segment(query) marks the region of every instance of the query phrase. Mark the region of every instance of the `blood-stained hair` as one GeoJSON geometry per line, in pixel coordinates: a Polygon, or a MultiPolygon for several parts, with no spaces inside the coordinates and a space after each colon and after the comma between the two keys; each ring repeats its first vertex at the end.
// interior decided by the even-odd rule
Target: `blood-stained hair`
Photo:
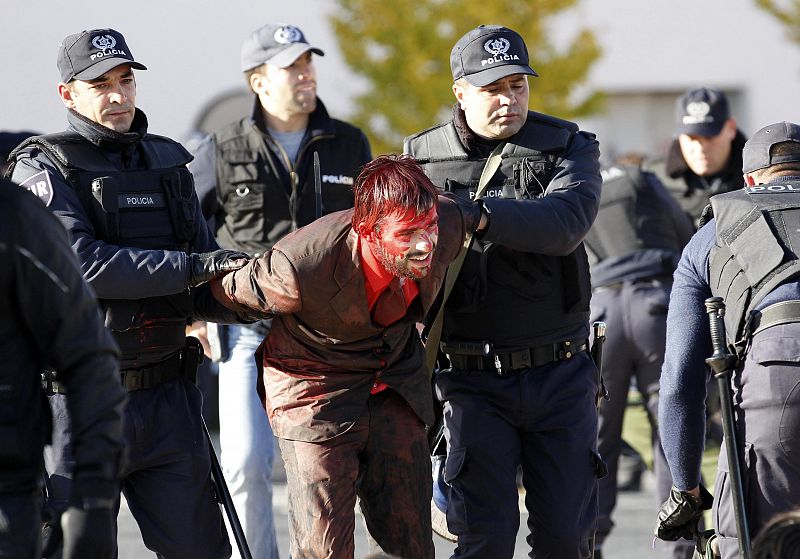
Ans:
{"type": "Polygon", "coordinates": [[[416,215],[424,214],[437,204],[438,198],[437,188],[430,180],[413,157],[407,154],[399,155],[390,154],[378,157],[366,164],[356,179],[354,186],[354,211],[352,222],[354,229],[360,234],[369,232],[379,226],[382,219],[391,214],[403,214],[412,209],[416,215]]]}

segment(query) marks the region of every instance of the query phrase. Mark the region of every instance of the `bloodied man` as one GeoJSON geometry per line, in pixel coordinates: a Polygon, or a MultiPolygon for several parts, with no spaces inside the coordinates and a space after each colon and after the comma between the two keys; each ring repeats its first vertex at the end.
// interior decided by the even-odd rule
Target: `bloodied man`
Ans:
{"type": "Polygon", "coordinates": [[[431,307],[442,284],[446,267],[457,255],[467,233],[486,226],[487,218],[478,204],[441,196],[411,156],[382,156],[367,164],[354,183],[355,208],[328,215],[278,241],[274,248],[213,285],[215,297],[228,307],[274,317],[272,328],[256,355],[263,368],[258,387],[287,468],[292,557],[354,557],[355,500],[357,496],[370,534],[385,552],[404,557],[433,558],[430,511],[431,487],[429,454],[424,425],[434,421],[429,377],[424,367],[424,351],[416,327],[431,307]]]}

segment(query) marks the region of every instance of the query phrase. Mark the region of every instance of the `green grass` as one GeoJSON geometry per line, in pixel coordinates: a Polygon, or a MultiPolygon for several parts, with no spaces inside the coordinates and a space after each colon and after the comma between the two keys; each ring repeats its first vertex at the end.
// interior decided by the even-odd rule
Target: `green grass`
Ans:
{"type": "MultiPolygon", "coordinates": [[[[624,420],[622,436],[642,457],[652,472],[653,459],[651,441],[650,426],[641,396],[636,392],[630,392],[624,420]]],[[[710,448],[706,448],[703,456],[701,468],[704,484],[709,491],[713,493],[717,469],[717,461],[719,453],[719,447],[712,444],[710,448]]],[[[709,510],[705,518],[707,526],[711,526],[711,515],[709,510]]]]}

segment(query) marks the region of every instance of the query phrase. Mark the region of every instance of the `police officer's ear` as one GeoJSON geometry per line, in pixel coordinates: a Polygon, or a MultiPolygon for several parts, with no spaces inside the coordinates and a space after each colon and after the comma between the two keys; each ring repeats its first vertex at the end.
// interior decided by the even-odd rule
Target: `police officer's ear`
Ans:
{"type": "Polygon", "coordinates": [[[465,108],[465,103],[464,98],[467,93],[469,88],[472,87],[463,77],[455,81],[452,87],[453,92],[458,102],[461,109],[464,110],[465,108]]]}
{"type": "Polygon", "coordinates": [[[75,90],[74,86],[63,82],[58,84],[58,92],[61,99],[64,104],[67,108],[74,109],[75,107],[75,103],[73,98],[75,94],[75,90]]]}
{"type": "Polygon", "coordinates": [[[251,73],[249,77],[249,83],[252,90],[256,95],[268,94],[268,88],[269,80],[266,74],[266,67],[264,66],[251,73]]]}
{"type": "Polygon", "coordinates": [[[737,132],[737,127],[736,120],[732,117],[726,120],[720,133],[725,135],[726,139],[731,142],[735,139],[737,132]]]}

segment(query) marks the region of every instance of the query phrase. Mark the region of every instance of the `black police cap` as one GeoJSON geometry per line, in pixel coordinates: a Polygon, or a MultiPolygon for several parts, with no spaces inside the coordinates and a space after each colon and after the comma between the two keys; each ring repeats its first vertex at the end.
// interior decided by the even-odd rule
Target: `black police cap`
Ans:
{"type": "Polygon", "coordinates": [[[119,65],[128,64],[133,68],[146,71],[146,66],[134,60],[133,56],[122,34],[115,30],[110,29],[95,29],[74,34],[65,38],[60,45],[58,56],[58,65],[62,82],[68,83],[74,79],[88,81],[99,77],[119,65]]]}

